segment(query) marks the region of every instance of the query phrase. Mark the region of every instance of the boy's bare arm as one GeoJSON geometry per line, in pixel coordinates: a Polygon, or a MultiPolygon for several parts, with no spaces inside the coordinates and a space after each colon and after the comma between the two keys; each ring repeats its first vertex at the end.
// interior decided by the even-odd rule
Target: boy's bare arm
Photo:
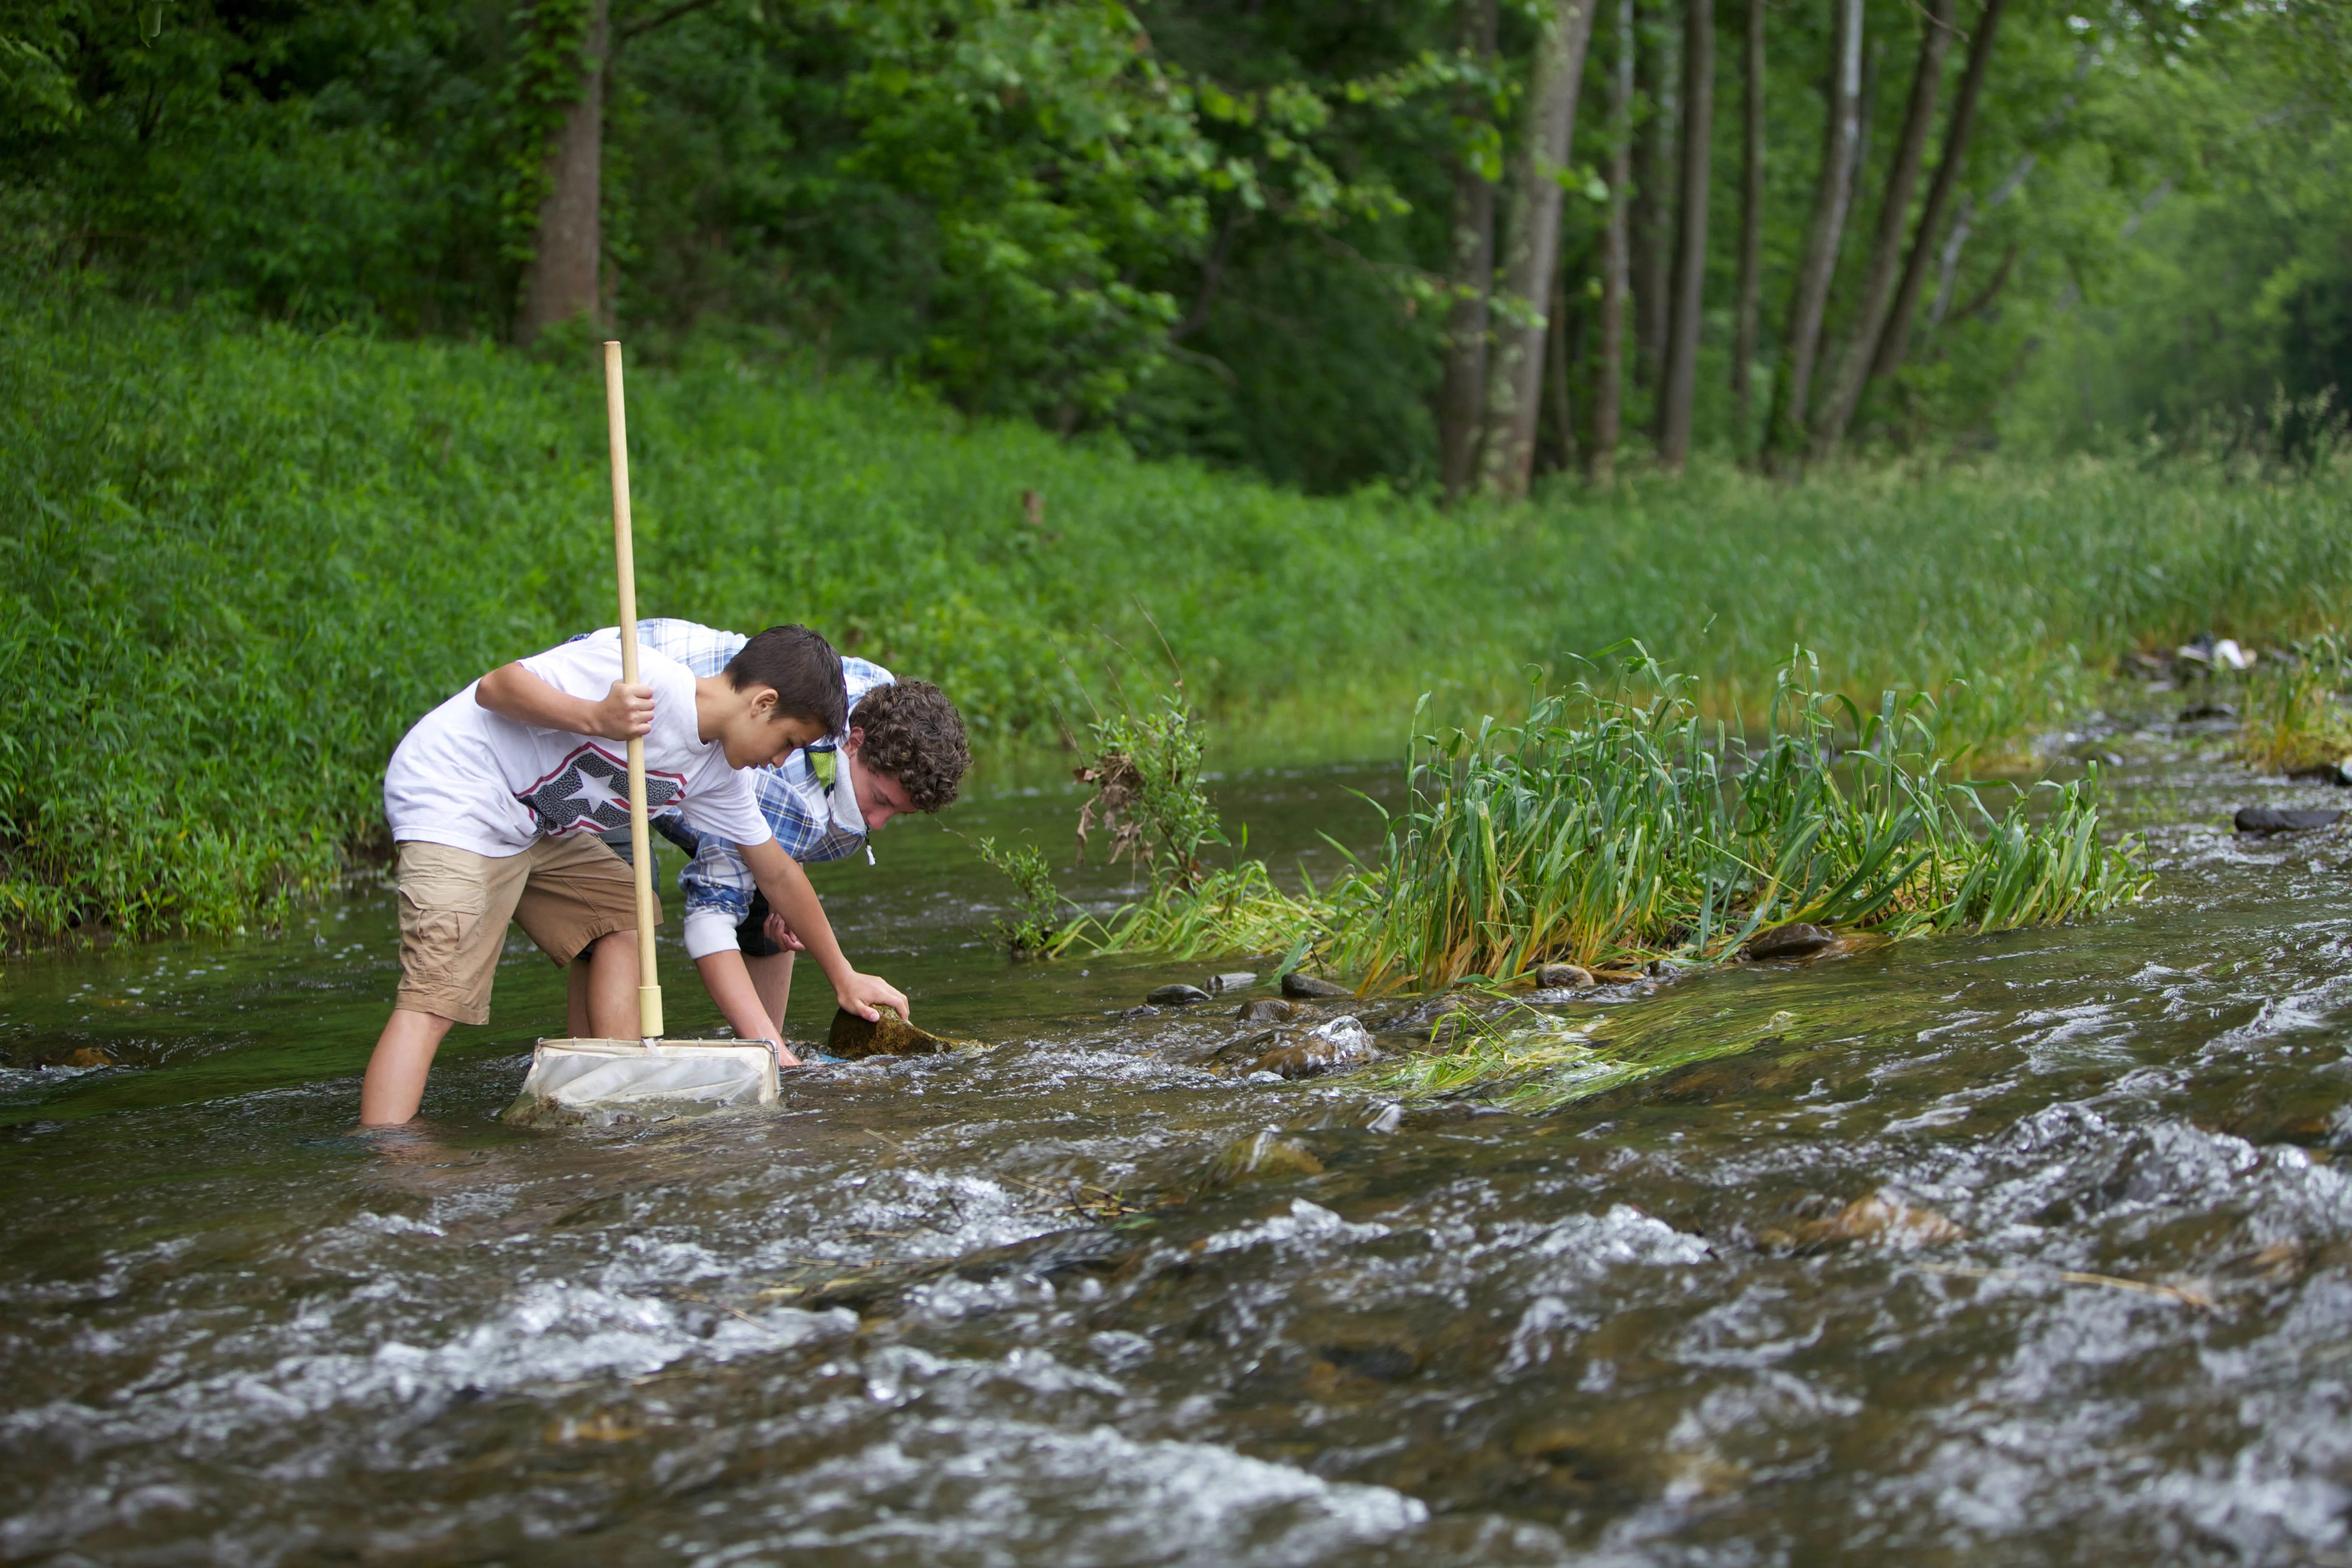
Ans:
{"type": "Polygon", "coordinates": [[[647,734],[651,728],[655,708],[651,685],[614,682],[604,699],[593,700],[562,692],[518,662],[503,666],[482,678],[476,689],[478,706],[510,720],[535,727],[624,742],[647,734]]]}
{"type": "Polygon", "coordinates": [[[904,994],[878,977],[854,971],[840,948],[820,903],[802,868],[772,838],[761,844],[737,847],[773,911],[782,916],[832,984],[841,1007],[870,1021],[876,1017],[878,1005],[889,1005],[911,1022],[908,1004],[904,994]]]}
{"type": "Polygon", "coordinates": [[[769,1041],[776,1047],[782,1066],[801,1066],[798,1058],[782,1040],[775,1021],[770,1018],[740,950],[729,948],[702,956],[695,962],[708,991],[740,1039],[769,1041]]]}

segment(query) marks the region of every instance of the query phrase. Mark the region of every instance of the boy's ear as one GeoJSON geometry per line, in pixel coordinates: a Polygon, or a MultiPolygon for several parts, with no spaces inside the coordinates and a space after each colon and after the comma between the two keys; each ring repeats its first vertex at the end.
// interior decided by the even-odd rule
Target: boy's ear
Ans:
{"type": "Polygon", "coordinates": [[[755,721],[765,722],[778,717],[775,711],[780,694],[773,687],[755,688],[751,697],[751,710],[755,721]]]}

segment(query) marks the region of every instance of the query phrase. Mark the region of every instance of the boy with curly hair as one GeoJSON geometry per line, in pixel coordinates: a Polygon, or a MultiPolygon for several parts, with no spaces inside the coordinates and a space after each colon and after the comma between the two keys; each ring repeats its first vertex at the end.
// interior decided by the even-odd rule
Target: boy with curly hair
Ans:
{"type": "MultiPolygon", "coordinates": [[[[971,758],[961,715],[944,693],[929,681],[900,680],[871,660],[841,657],[845,722],[839,731],[751,773],[754,799],[777,841],[796,863],[842,859],[864,848],[871,860],[870,836],[895,816],[911,812],[935,813],[953,802],[971,758]]],[[[788,1062],[795,1059],[781,1043],[795,952],[803,950],[800,934],[771,909],[738,847],[719,836],[698,833],[673,813],[655,817],[655,828],[694,857],[678,879],[685,900],[684,939],[714,1002],[739,1037],[775,1039],[788,1062]]],[[[640,645],[695,670],[723,668],[747,639],[736,634],[674,617],[639,621],[640,645]]],[[[572,983],[572,1010],[585,1019],[588,977],[575,970],[572,983]]],[[[626,835],[615,834],[607,840],[625,858],[626,835]]],[[[616,638],[607,627],[586,637],[616,638]]]]}

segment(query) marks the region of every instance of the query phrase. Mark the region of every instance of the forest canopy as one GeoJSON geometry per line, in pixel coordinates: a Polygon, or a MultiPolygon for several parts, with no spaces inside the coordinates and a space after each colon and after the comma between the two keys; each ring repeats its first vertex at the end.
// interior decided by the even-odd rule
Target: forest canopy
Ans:
{"type": "Polygon", "coordinates": [[[2293,445],[2352,366],[2352,22],[2324,0],[2053,5],[2036,0],[1376,0],[1281,5],[1226,0],[0,0],[0,211],[14,267],[98,272],[131,296],[403,334],[531,340],[584,321],[654,348],[713,330],[764,339],[820,363],[871,360],[971,415],[1015,415],[1328,491],[1375,481],[1518,494],[1536,475],[1713,453],[1788,472],[1842,450],[1941,445],[2050,451],[2233,431],[2293,445]]]}

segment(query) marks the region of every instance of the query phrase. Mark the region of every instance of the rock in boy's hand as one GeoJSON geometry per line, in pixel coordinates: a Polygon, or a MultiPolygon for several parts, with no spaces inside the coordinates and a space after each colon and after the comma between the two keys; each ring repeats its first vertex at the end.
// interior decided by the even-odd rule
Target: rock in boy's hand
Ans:
{"type": "Polygon", "coordinates": [[[589,732],[604,739],[625,741],[645,736],[652,727],[654,710],[653,688],[647,683],[629,684],[614,680],[606,697],[591,707],[593,727],[589,732]]]}

